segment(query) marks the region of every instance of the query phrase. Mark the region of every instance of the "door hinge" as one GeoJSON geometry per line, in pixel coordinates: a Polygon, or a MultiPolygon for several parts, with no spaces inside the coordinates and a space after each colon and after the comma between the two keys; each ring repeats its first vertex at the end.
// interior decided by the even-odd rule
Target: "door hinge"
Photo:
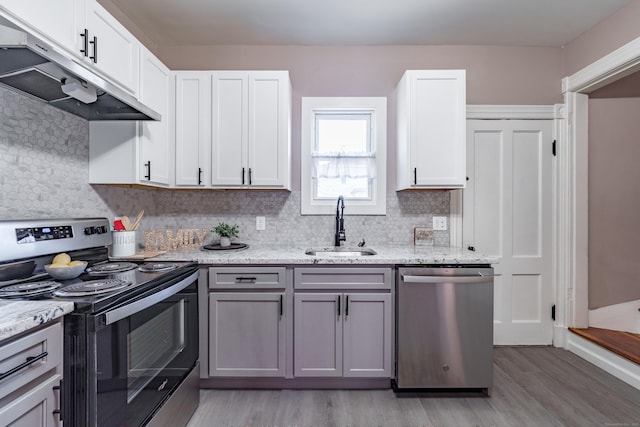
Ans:
{"type": "Polygon", "coordinates": [[[556,156],[556,140],[554,140],[552,144],[552,152],[553,156],[556,156]]]}
{"type": "Polygon", "coordinates": [[[554,303],[551,308],[551,317],[554,322],[556,319],[556,306],[554,303]]]}

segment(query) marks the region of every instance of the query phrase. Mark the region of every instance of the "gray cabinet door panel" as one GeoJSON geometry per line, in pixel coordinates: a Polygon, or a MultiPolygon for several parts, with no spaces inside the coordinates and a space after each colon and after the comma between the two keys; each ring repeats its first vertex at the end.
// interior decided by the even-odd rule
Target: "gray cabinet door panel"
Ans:
{"type": "Polygon", "coordinates": [[[210,293],[209,298],[210,319],[209,330],[209,376],[217,376],[283,377],[285,373],[285,346],[284,293],[210,293]]]}
{"type": "Polygon", "coordinates": [[[392,274],[392,269],[384,267],[328,268],[317,268],[299,267],[294,269],[294,285],[295,289],[330,289],[335,290],[358,289],[390,289],[393,283],[392,274]]]}
{"type": "Polygon", "coordinates": [[[344,342],[344,357],[343,368],[345,377],[391,377],[392,344],[391,339],[391,294],[344,294],[345,303],[343,320],[344,342]]]}
{"type": "Polygon", "coordinates": [[[342,376],[342,327],[339,303],[341,295],[337,294],[329,294],[299,293],[294,296],[294,375],[300,377],[325,377],[342,376]]]}
{"type": "Polygon", "coordinates": [[[211,267],[209,270],[209,288],[214,289],[218,289],[222,288],[229,289],[262,289],[267,288],[282,289],[286,288],[285,267],[246,267],[242,268],[234,267],[211,267]]]}

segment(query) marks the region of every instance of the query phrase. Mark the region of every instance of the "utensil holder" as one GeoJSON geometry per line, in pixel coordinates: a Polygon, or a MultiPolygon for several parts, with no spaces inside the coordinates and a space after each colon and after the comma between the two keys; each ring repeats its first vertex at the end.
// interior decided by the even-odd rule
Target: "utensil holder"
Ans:
{"type": "Polygon", "coordinates": [[[111,254],[112,257],[125,257],[135,255],[136,249],[136,231],[112,231],[112,241],[113,239],[111,254]]]}

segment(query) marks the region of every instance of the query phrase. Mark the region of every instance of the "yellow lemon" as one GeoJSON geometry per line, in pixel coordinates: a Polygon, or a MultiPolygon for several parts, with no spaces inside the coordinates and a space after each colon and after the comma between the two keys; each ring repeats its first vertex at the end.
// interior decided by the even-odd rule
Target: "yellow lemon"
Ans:
{"type": "Polygon", "coordinates": [[[71,261],[71,257],[66,253],[60,253],[53,258],[52,263],[53,264],[69,264],[71,261]]]}
{"type": "Polygon", "coordinates": [[[49,268],[66,268],[70,266],[68,264],[58,263],[60,262],[55,262],[50,265],[49,268]]]}

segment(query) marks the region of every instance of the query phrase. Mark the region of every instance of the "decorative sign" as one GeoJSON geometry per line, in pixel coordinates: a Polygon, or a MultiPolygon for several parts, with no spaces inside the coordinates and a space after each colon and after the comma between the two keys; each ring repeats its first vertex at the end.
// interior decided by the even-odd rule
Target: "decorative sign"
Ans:
{"type": "Polygon", "coordinates": [[[209,230],[208,228],[197,229],[159,230],[145,230],[145,251],[158,251],[156,250],[166,251],[197,248],[203,245],[205,237],[209,230]]]}

